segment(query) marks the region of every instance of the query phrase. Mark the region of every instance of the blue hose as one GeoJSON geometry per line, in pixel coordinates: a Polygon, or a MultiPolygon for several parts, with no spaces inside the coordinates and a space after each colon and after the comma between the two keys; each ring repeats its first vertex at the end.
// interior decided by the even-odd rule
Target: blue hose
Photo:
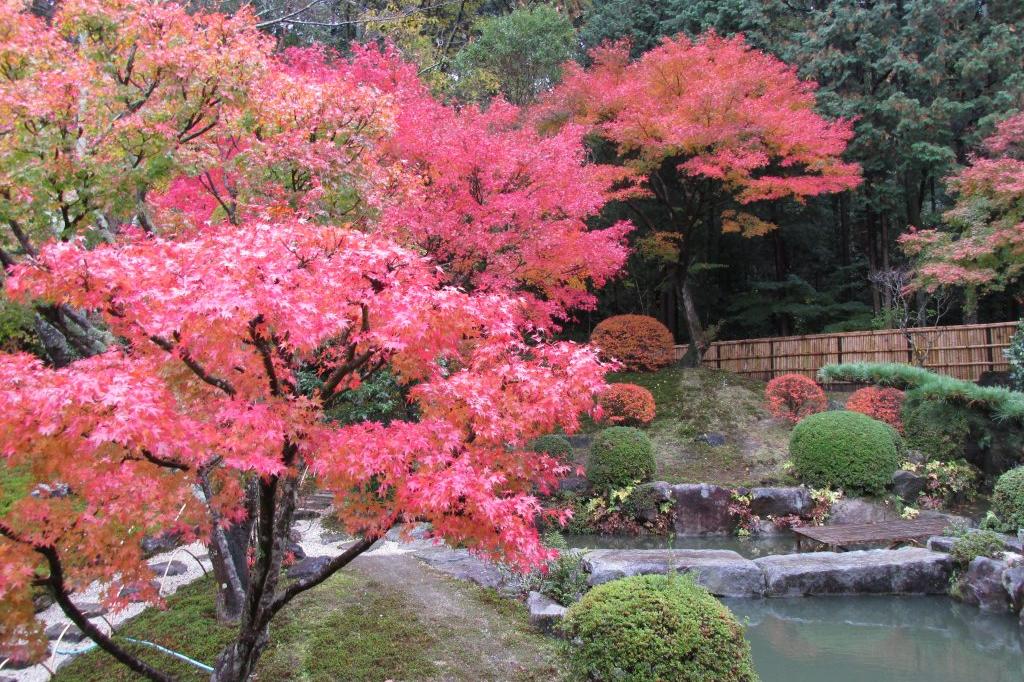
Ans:
{"type": "MultiPolygon", "coordinates": [[[[204,671],[210,673],[214,672],[214,668],[191,658],[185,655],[154,643],[129,637],[124,637],[125,640],[137,644],[147,646],[172,656],[204,671]]],[[[97,647],[96,643],[92,643],[84,648],[71,651],[67,650],[57,650],[57,653],[64,655],[76,655],[88,652],[97,647]]]]}

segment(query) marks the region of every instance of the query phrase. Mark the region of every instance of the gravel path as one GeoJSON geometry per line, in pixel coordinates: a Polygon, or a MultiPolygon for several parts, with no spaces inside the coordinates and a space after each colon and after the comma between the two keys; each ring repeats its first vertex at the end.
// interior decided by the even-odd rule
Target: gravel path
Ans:
{"type": "MultiPolygon", "coordinates": [[[[184,571],[177,575],[156,576],[162,581],[161,595],[165,597],[173,594],[182,586],[195,581],[213,570],[205,547],[196,542],[152,557],[148,562],[152,566],[165,562],[175,561],[183,565],[184,571]]],[[[56,635],[51,643],[49,656],[43,663],[19,670],[12,670],[0,664],[0,682],[45,682],[63,664],[74,656],[91,648],[91,642],[86,639],[76,643],[62,639],[58,642],[56,635]]],[[[320,518],[297,521],[293,529],[302,534],[299,543],[308,556],[337,556],[347,545],[340,534],[323,529],[320,518]]],[[[119,612],[108,612],[90,619],[102,629],[108,631],[143,612],[150,605],[138,602],[119,612]]],[[[48,628],[60,624],[55,629],[58,634],[71,624],[56,604],[36,615],[48,628]]],[[[414,546],[386,540],[380,543],[364,556],[382,556],[414,552],[414,546]]],[[[74,595],[73,600],[80,605],[98,602],[102,586],[97,582],[83,592],[74,595]]]]}

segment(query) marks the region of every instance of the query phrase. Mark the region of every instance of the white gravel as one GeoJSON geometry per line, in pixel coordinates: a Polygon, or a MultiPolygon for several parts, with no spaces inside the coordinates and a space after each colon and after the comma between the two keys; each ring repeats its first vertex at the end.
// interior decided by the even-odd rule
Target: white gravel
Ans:
{"type": "MultiPolygon", "coordinates": [[[[212,572],[212,565],[208,557],[207,549],[199,543],[193,543],[152,557],[147,563],[154,565],[160,562],[175,560],[187,565],[187,572],[176,576],[168,576],[163,580],[161,595],[166,597],[175,593],[179,587],[186,585],[212,572]]],[[[22,670],[9,670],[0,665],[0,681],[11,679],[21,682],[44,682],[50,679],[54,671],[77,655],[94,647],[89,639],[85,639],[77,644],[51,642],[49,656],[44,662],[22,670]]],[[[336,556],[350,544],[344,541],[325,542],[321,536],[326,532],[329,536],[336,534],[323,529],[321,519],[300,520],[292,527],[302,535],[299,542],[307,556],[336,556]]],[[[108,631],[143,612],[150,605],[144,603],[132,604],[122,611],[109,613],[90,619],[102,629],[108,631]]],[[[385,539],[366,554],[373,555],[404,554],[415,550],[412,546],[385,539]]],[[[48,627],[55,623],[71,624],[57,605],[53,605],[36,615],[48,627]]],[[[75,603],[99,602],[102,585],[95,583],[86,590],[72,596],[75,603]]],[[[190,652],[180,652],[186,655],[190,652]]]]}

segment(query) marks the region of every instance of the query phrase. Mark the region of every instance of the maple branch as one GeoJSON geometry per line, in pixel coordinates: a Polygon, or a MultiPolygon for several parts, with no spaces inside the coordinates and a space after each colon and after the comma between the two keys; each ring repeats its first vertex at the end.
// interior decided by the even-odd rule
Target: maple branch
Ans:
{"type": "MultiPolygon", "coordinates": [[[[206,383],[219,389],[233,398],[237,392],[231,383],[227,380],[210,373],[200,364],[192,358],[188,351],[182,348],[177,354],[184,364],[191,369],[196,376],[206,383]]],[[[150,335],[149,337],[156,345],[169,353],[173,353],[177,346],[169,341],[157,335],[150,335]]]]}
{"type": "Polygon", "coordinates": [[[260,354],[269,382],[272,395],[279,397],[283,395],[282,384],[278,377],[274,367],[273,356],[265,338],[257,332],[257,327],[262,321],[262,314],[251,320],[248,325],[250,338],[260,354]]]}
{"type": "Polygon", "coordinates": [[[154,454],[150,450],[144,448],[139,452],[145,460],[162,467],[173,469],[185,472],[190,471],[190,467],[182,463],[162,458],[154,454]]]}
{"type": "Polygon", "coordinates": [[[98,646],[117,660],[135,672],[151,680],[158,682],[174,682],[175,678],[151,666],[125,650],[90,622],[82,611],[71,600],[65,583],[63,566],[56,549],[53,545],[42,545],[29,542],[21,538],[11,529],[0,522],[0,535],[18,543],[27,545],[46,560],[51,575],[42,582],[51,588],[55,600],[67,617],[88,637],[98,646]]]}
{"type": "Polygon", "coordinates": [[[296,596],[320,584],[361,554],[369,549],[379,538],[375,536],[371,536],[362,538],[342,553],[335,557],[318,572],[310,577],[297,581],[288,586],[285,590],[277,595],[265,611],[260,622],[260,626],[268,624],[275,614],[296,596]]]}
{"type": "Polygon", "coordinates": [[[33,257],[38,256],[38,252],[35,248],[17,220],[11,219],[7,220],[9,226],[25,253],[33,257]]]}

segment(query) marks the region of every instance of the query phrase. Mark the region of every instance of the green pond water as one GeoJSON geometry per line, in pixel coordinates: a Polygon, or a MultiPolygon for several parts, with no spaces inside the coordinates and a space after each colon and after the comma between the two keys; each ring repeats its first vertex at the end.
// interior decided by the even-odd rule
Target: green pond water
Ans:
{"type": "MultiPolygon", "coordinates": [[[[731,599],[723,600],[747,626],[747,636],[751,644],[755,666],[763,682],[1024,682],[1024,641],[1015,617],[986,614],[945,597],[864,596],[860,597],[813,597],[778,599],[731,599]]],[[[732,549],[749,558],[796,551],[792,536],[753,540],[737,538],[663,538],[592,536],[576,536],[567,538],[574,547],[714,549],[732,549]]]]}

